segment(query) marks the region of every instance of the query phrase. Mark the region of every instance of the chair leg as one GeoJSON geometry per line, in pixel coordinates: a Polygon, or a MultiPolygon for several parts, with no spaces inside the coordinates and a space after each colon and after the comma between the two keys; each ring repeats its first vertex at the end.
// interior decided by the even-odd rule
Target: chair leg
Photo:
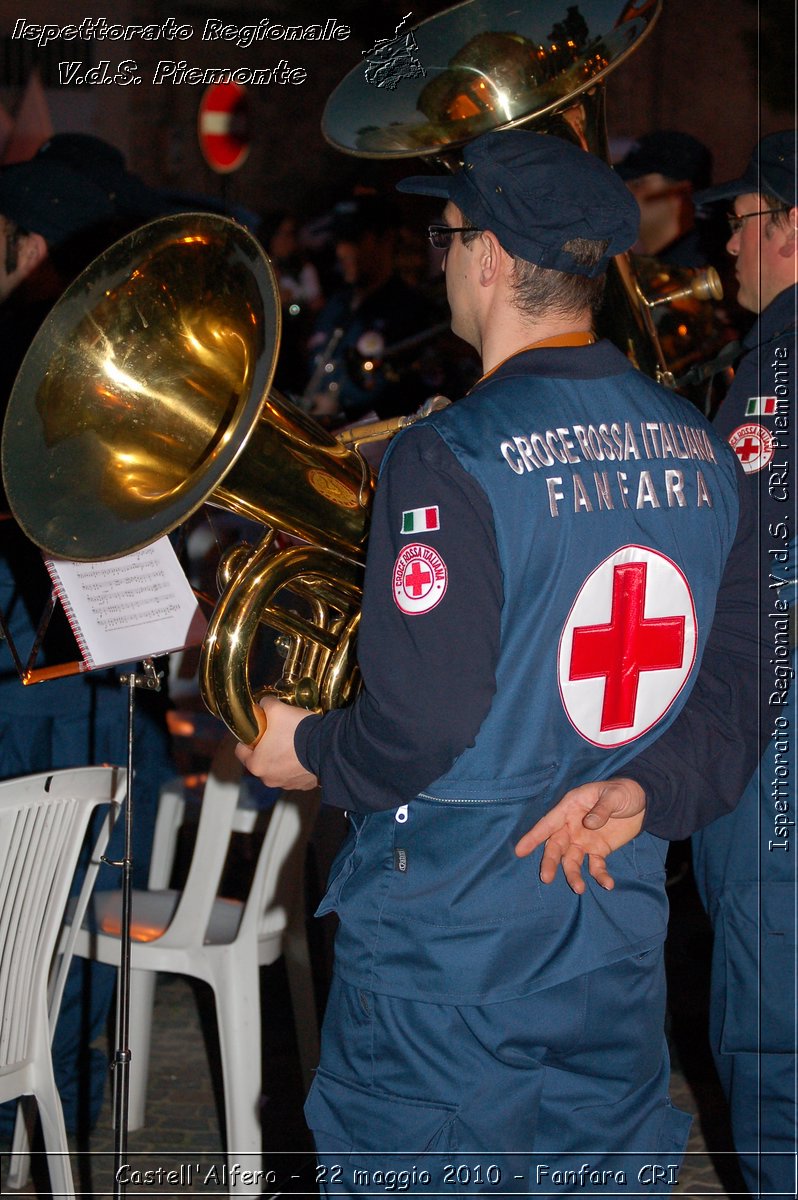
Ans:
{"type": "Polygon", "coordinates": [[[222,1065],[226,1123],[229,1191],[231,1197],[262,1194],[262,1141],[260,1107],[262,1074],[261,1065],[260,994],[257,954],[253,947],[245,947],[248,953],[227,959],[222,970],[215,973],[214,988],[222,1065]]]}
{"type": "Polygon", "coordinates": [[[30,1138],[29,1119],[33,1114],[32,1107],[28,1103],[28,1097],[18,1101],[9,1167],[6,1177],[7,1186],[14,1190],[18,1190],[26,1186],[30,1173],[30,1138]]]}
{"type": "Polygon", "coordinates": [[[144,1127],[149,1072],[154,996],[157,972],[144,970],[130,970],[129,1023],[129,1042],[131,1054],[128,1076],[128,1130],[133,1131],[144,1127]]]}
{"type": "Polygon", "coordinates": [[[62,1107],[57,1091],[54,1077],[51,1070],[44,1069],[40,1076],[36,1096],[42,1127],[43,1138],[47,1156],[51,1185],[54,1197],[75,1200],[75,1192],[62,1107]]]}

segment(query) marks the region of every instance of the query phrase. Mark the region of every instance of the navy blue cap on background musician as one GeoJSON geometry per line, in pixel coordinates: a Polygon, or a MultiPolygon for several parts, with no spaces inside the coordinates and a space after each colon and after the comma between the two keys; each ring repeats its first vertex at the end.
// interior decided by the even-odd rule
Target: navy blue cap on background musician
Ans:
{"type": "Polygon", "coordinates": [[[640,232],[633,249],[638,253],[654,257],[667,264],[683,267],[704,267],[717,258],[718,246],[705,222],[697,222],[693,194],[710,183],[713,159],[708,148],[693,136],[679,131],[663,130],[642,135],[616,165],[617,173],[626,183],[640,206],[640,232]]]}

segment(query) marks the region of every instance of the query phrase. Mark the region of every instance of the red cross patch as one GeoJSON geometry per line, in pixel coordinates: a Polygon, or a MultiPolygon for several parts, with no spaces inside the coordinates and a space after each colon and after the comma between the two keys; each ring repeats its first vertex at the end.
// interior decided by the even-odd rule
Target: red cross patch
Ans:
{"type": "Polygon", "coordinates": [[[417,615],[431,611],[444,596],[448,582],[448,573],[444,561],[433,548],[419,543],[411,543],[402,550],[395,561],[392,578],[394,600],[401,611],[407,615],[417,615]]]}
{"type": "Polygon", "coordinates": [[[697,624],[692,596],[686,576],[672,560],[653,550],[637,546],[625,546],[605,560],[583,581],[559,639],[558,664],[560,694],[567,716],[579,734],[594,745],[612,747],[626,744],[649,730],[671,707],[690,674],[696,656],[697,624]]]}
{"type": "Polygon", "coordinates": [[[761,425],[751,423],[742,425],[735,429],[729,436],[728,442],[737,455],[746,474],[757,473],[767,466],[774,456],[774,443],[773,436],[767,428],[761,425]]]}

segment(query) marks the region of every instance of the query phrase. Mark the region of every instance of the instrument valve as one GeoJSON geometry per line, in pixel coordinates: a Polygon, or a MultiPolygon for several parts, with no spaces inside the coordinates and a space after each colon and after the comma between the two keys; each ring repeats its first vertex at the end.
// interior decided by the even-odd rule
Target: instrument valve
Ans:
{"type": "Polygon", "coordinates": [[[279,634],[274,640],[274,645],[278,653],[283,659],[287,658],[292,648],[292,640],[290,636],[285,634],[279,634]]]}
{"type": "Polygon", "coordinates": [[[320,698],[318,685],[314,679],[307,676],[297,682],[293,692],[293,703],[298,707],[309,710],[318,710],[320,698]]]}

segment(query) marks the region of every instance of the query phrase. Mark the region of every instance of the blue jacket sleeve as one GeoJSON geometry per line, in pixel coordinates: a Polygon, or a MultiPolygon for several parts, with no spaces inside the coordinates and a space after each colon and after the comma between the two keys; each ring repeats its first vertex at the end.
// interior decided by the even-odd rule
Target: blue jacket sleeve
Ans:
{"type": "Polygon", "coordinates": [[[391,448],[377,488],[368,550],[358,655],[364,686],[351,706],[302,721],[296,730],[295,747],[301,762],[320,778],[324,803],[356,811],[388,810],[406,803],[449,768],[458,755],[473,742],[494,697],[502,596],[502,585],[491,510],[485,493],[463,469],[433,429],[419,425],[403,433],[391,448]],[[445,566],[445,589],[433,605],[418,604],[419,611],[407,612],[402,595],[401,553],[418,544],[431,548],[445,566]],[[418,530],[419,513],[430,514],[427,529],[418,530]],[[415,523],[414,532],[402,531],[415,523]]]}

